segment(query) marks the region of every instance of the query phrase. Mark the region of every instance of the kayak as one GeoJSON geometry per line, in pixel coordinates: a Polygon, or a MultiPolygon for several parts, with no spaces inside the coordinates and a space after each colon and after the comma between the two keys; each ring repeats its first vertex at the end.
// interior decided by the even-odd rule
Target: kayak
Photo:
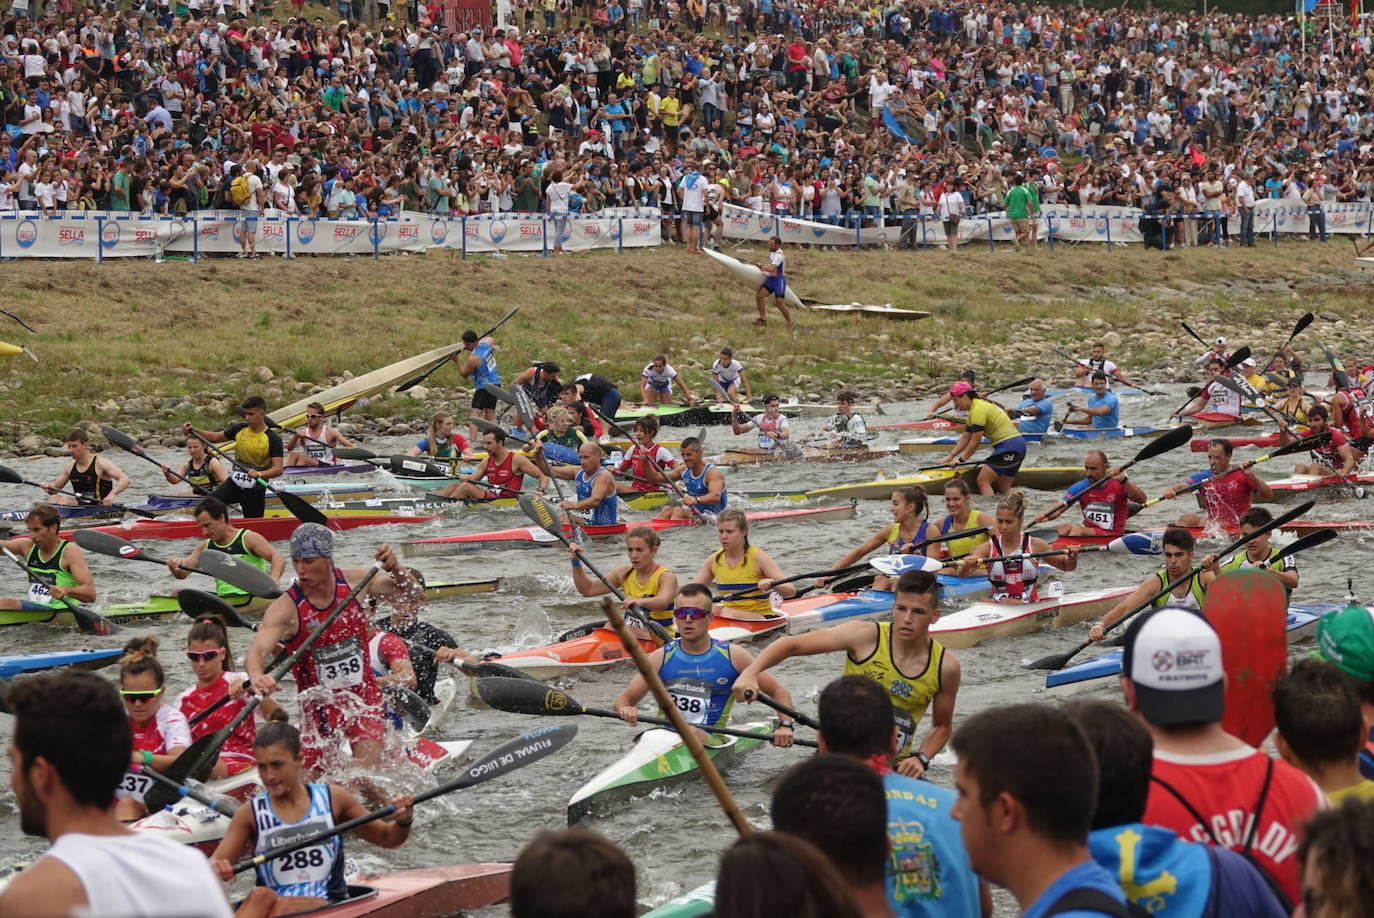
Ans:
{"type": "MultiPolygon", "coordinates": [[[[888,500],[895,489],[905,486],[919,486],[928,494],[940,495],[949,481],[958,476],[972,487],[976,486],[978,466],[966,470],[934,469],[918,475],[880,479],[860,484],[838,486],[807,491],[806,497],[816,499],[855,499],[888,500]]],[[[1058,490],[1066,488],[1084,476],[1081,467],[1023,467],[1015,477],[1016,485],[1039,490],[1058,490]]]]}
{"type": "MultiPolygon", "coordinates": [[[[372,485],[307,485],[286,483],[279,488],[312,504],[319,501],[340,500],[363,500],[373,498],[377,492],[372,485]]],[[[150,509],[156,511],[192,508],[203,499],[204,495],[183,494],[151,495],[140,509],[150,509]]],[[[270,492],[266,496],[265,507],[282,506],[280,497],[270,492]]]]}
{"type": "MultiPolygon", "coordinates": [[[[1165,533],[1165,528],[1143,530],[1127,530],[1120,533],[1070,536],[1058,536],[1056,530],[1032,530],[1029,535],[1041,538],[1048,542],[1053,549],[1067,548],[1073,546],[1085,546],[1106,545],[1119,538],[1142,537],[1132,539],[1131,554],[1158,554],[1163,550],[1158,540],[1165,533]]],[[[1197,539],[1208,538],[1209,534],[1204,527],[1189,527],[1188,531],[1197,539]]]]}
{"type": "MultiPolygon", "coordinates": [[[[1062,439],[1089,440],[1097,439],[1152,438],[1167,432],[1171,428],[1159,427],[1072,428],[1067,426],[1061,430],[1042,433],[1023,432],[1020,437],[1028,443],[1047,443],[1062,439]]],[[[917,453],[946,452],[958,442],[958,437],[947,436],[936,438],[916,438],[899,440],[898,451],[902,453],[917,453]]],[[[985,437],[981,444],[985,446],[988,442],[985,437]]]]}
{"type": "MultiPolygon", "coordinates": [[[[388,497],[341,501],[317,501],[312,505],[332,519],[342,518],[437,515],[456,506],[461,508],[461,502],[441,498],[419,499],[412,497],[388,497]]],[[[264,514],[266,518],[290,516],[290,511],[283,506],[265,508],[264,514]]]]}
{"type": "Polygon", "coordinates": [[[1209,412],[1203,411],[1190,416],[1195,427],[1200,427],[1205,430],[1221,429],[1236,426],[1257,426],[1263,423],[1261,419],[1254,417],[1238,417],[1218,412],[1209,412]]]}
{"type": "MultiPolygon", "coordinates": [[[[539,526],[527,526],[509,529],[408,541],[402,543],[402,552],[406,557],[451,555],[467,551],[549,546],[561,544],[560,540],[539,526]]],[[[853,503],[799,509],[749,512],[745,515],[750,522],[815,522],[854,518],[856,510],[853,503]]],[[[589,537],[623,536],[633,526],[644,525],[659,531],[698,524],[696,520],[673,520],[653,519],[600,526],[582,526],[582,530],[589,537]]],[[[570,539],[573,535],[572,527],[564,526],[564,532],[570,539]]]]}
{"type": "Polygon", "coordinates": [[[1296,475],[1285,478],[1267,481],[1270,487],[1276,493],[1276,497],[1280,494],[1300,493],[1324,488],[1345,487],[1355,487],[1374,484],[1374,474],[1357,474],[1349,477],[1329,476],[1296,475]]]}
{"type": "Polygon", "coordinates": [[[868,461],[887,457],[898,451],[890,447],[825,448],[803,447],[800,451],[800,455],[789,457],[780,452],[760,453],[741,450],[726,450],[713,460],[717,465],[724,466],[776,463],[815,462],[868,461]]]}
{"type": "Polygon", "coordinates": [[[377,467],[370,463],[363,462],[359,463],[345,463],[311,466],[284,466],[282,476],[288,477],[348,474],[367,474],[377,471],[377,467]]]}
{"type": "MultiPolygon", "coordinates": [[[[733,406],[721,404],[687,406],[672,404],[661,404],[628,408],[623,406],[615,418],[616,424],[629,430],[635,421],[647,415],[655,415],[662,427],[692,427],[730,424],[734,411],[733,406]]],[[[782,405],[779,411],[788,418],[798,418],[804,413],[798,405],[782,405]]]]}
{"type": "MultiPolygon", "coordinates": [[[[1234,448],[1247,447],[1274,447],[1279,445],[1279,434],[1275,432],[1270,434],[1239,437],[1224,437],[1234,448]]],[[[1210,445],[1211,439],[1199,437],[1192,440],[1189,445],[1192,452],[1206,452],[1210,445]]]]}
{"type": "MultiPolygon", "coordinates": [[[[1050,389],[1046,391],[1046,396],[1052,398],[1067,395],[1081,395],[1085,396],[1094,394],[1094,390],[1090,386],[1076,385],[1066,388],[1050,389]]],[[[1126,386],[1113,386],[1108,390],[1113,394],[1119,397],[1135,397],[1147,395],[1145,391],[1138,388],[1126,386]]]]}
{"type": "Polygon", "coordinates": [[[462,913],[507,901],[513,863],[501,862],[443,866],[402,870],[376,876],[361,876],[347,885],[349,898],[331,906],[307,910],[296,914],[327,918],[413,918],[420,916],[462,913]]]}
{"type": "Polygon", "coordinates": [[[1283,531],[1303,535],[1323,529],[1332,529],[1338,531],[1358,531],[1374,529],[1374,520],[1352,520],[1330,521],[1306,520],[1296,520],[1280,527],[1283,531]]]}
{"type": "MultiPolygon", "coordinates": [[[[729,272],[732,277],[752,291],[758,290],[764,284],[764,276],[762,271],[757,265],[745,262],[708,247],[703,247],[702,252],[729,272]]],[[[803,309],[804,305],[789,283],[785,288],[784,299],[792,308],[803,309]]]]}
{"type": "Polygon", "coordinates": [[[913,320],[929,318],[931,314],[928,312],[895,307],[891,304],[873,305],[856,303],[844,304],[829,304],[807,303],[807,309],[845,314],[850,313],[879,316],[892,319],[913,320]]]}
{"type": "Polygon", "coordinates": [[[949,430],[960,429],[965,426],[965,421],[958,419],[952,420],[944,418],[930,418],[912,422],[868,426],[867,430],[874,431],[909,430],[949,430]]]}
{"type": "Polygon", "coordinates": [[[1044,622],[1060,628],[1075,624],[1106,612],[1118,601],[1132,592],[1134,587],[1121,587],[1075,593],[1028,603],[976,602],[962,609],[944,614],[930,626],[930,633],[946,647],[957,649],[972,647],[985,640],[1026,634],[1038,629],[1044,622]]]}
{"type": "Polygon", "coordinates": [[[714,909],[716,885],[715,881],[710,881],[645,913],[641,918],[699,918],[712,914],[714,909]]]}
{"type": "MultiPolygon", "coordinates": [[[[1046,688],[1061,688],[1091,680],[1120,674],[1124,650],[1116,649],[1094,658],[1047,675],[1046,688]]],[[[1288,642],[1292,644],[1311,636],[1320,618],[1329,613],[1343,609],[1345,604],[1329,603],[1308,603],[1289,605],[1286,624],[1288,642]]]]}
{"type": "Polygon", "coordinates": [[[7,655],[0,655],[0,678],[11,678],[17,675],[61,667],[72,667],[85,670],[97,669],[114,663],[123,655],[123,650],[117,648],[79,650],[7,655]]]}
{"type": "Polygon", "coordinates": [[[0,340],[0,356],[4,356],[15,355],[24,353],[24,347],[15,345],[0,340]]]}
{"type": "MultiPolygon", "coordinates": [[[[568,824],[573,825],[579,822],[592,810],[657,790],[682,784],[696,777],[698,766],[678,734],[670,729],[656,728],[639,733],[631,749],[584,784],[573,794],[568,803],[568,824]]],[[[775,726],[772,721],[733,725],[732,728],[751,733],[751,737],[716,736],[705,748],[709,758],[722,771],[739,761],[745,753],[769,742],[775,726]]]]}
{"type": "MultiPolygon", "coordinates": [[[[464,480],[460,477],[405,476],[393,474],[392,476],[398,483],[427,491],[435,491],[464,480]]],[[[622,497],[623,505],[640,510],[653,510],[662,507],[668,500],[668,494],[660,490],[653,490],[622,497]]],[[[519,497],[515,495],[501,497],[454,500],[471,509],[508,509],[518,507],[519,497]]],[[[532,488],[526,489],[527,493],[534,493],[532,488]]]]}
{"type": "MultiPolygon", "coordinates": [[[[94,527],[94,531],[107,532],[128,539],[202,539],[203,535],[197,523],[190,520],[150,520],[143,519],[122,524],[94,527]]],[[[290,515],[281,517],[247,518],[231,518],[230,525],[259,533],[271,541],[288,540],[300,522],[290,515]]],[[[392,524],[421,524],[433,522],[441,518],[436,516],[388,516],[384,517],[344,517],[332,518],[329,523],[331,529],[341,531],[369,525],[392,524]]],[[[61,534],[63,538],[71,539],[71,532],[65,529],[61,534]]]]}

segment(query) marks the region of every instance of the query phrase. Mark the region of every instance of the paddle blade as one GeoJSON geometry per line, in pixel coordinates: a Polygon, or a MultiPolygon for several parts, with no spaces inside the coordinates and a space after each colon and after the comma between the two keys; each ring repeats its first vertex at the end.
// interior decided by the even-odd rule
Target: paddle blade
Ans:
{"type": "Polygon", "coordinates": [[[156,563],[163,563],[161,559],[151,556],[139,546],[114,534],[88,529],[77,529],[73,535],[73,539],[83,550],[112,557],[156,563]]]}
{"type": "Polygon", "coordinates": [[[1162,551],[1163,531],[1129,533],[1108,543],[1105,547],[1107,552],[1120,553],[1128,553],[1138,555],[1159,555],[1162,551]]]}
{"type": "Polygon", "coordinates": [[[518,502],[520,507],[527,517],[561,541],[567,542],[562,525],[558,520],[556,511],[552,504],[533,495],[526,494],[521,496],[518,502]]]}
{"type": "Polygon", "coordinates": [[[359,447],[340,447],[333,450],[334,454],[337,458],[348,460],[365,460],[376,458],[377,454],[367,448],[359,447]]]}
{"type": "Polygon", "coordinates": [[[1205,340],[1185,322],[1180,322],[1181,328],[1205,347],[1209,347],[1205,340]]]}
{"type": "Polygon", "coordinates": [[[202,551],[199,561],[200,572],[212,576],[248,593],[253,596],[265,598],[275,598],[283,593],[270,575],[251,563],[219,551],[202,551]]]}
{"type": "Polygon", "coordinates": [[[560,724],[546,726],[505,743],[468,767],[463,778],[415,796],[416,804],[455,790],[473,786],[499,777],[551,754],[565,746],[576,736],[578,729],[575,724],[560,724]]]}
{"type": "Polygon", "coordinates": [[[502,677],[533,682],[543,685],[542,681],[514,667],[494,661],[485,661],[477,663],[464,662],[459,664],[459,668],[468,676],[480,679],[487,677],[502,677]]]}
{"type": "Polygon", "coordinates": [[[210,616],[220,617],[229,627],[240,627],[255,631],[256,626],[242,617],[239,611],[217,595],[196,589],[180,589],[177,594],[178,607],[192,619],[199,619],[210,616]]]}
{"type": "Polygon", "coordinates": [[[929,572],[938,572],[943,566],[938,560],[915,554],[900,554],[883,556],[871,559],[870,564],[873,569],[886,576],[894,578],[908,571],[917,570],[929,572]]]}
{"type": "Polygon", "coordinates": [[[533,715],[568,716],[581,714],[585,708],[574,699],[562,692],[547,685],[526,680],[501,677],[484,677],[477,681],[478,696],[492,708],[510,713],[533,715]]]}
{"type": "MultiPolygon", "coordinates": [[[[209,774],[218,758],[219,750],[228,734],[221,730],[202,736],[185,749],[162,773],[171,785],[184,785],[188,778],[203,781],[209,774]]],[[[145,803],[150,813],[157,812],[180,799],[178,791],[168,784],[156,783],[145,792],[145,803]]]]}
{"type": "Polygon", "coordinates": [[[1234,352],[1226,362],[1225,366],[1228,370],[1237,366],[1252,356],[1252,350],[1247,346],[1243,346],[1234,352]]]}
{"type": "Polygon", "coordinates": [[[512,407],[520,408],[514,395],[507,390],[493,383],[487,383],[483,385],[483,389],[494,397],[512,407]]]}
{"type": "Polygon", "coordinates": [[[1293,442],[1277,448],[1269,453],[1270,458],[1278,457],[1322,448],[1328,445],[1332,438],[1329,430],[1324,432],[1300,439],[1293,442]]]}
{"type": "Polygon", "coordinates": [[[0,482],[14,484],[20,484],[24,483],[23,477],[7,466],[0,464],[0,482]]]}
{"type": "Polygon", "coordinates": [[[389,471],[396,474],[409,475],[413,476],[418,475],[434,477],[450,477],[450,470],[445,466],[421,456],[409,456],[397,454],[387,458],[389,471]]]}
{"type": "Polygon", "coordinates": [[[1189,442],[1192,438],[1193,430],[1190,425],[1179,425],[1162,435],[1152,439],[1137,453],[1134,461],[1139,462],[1157,456],[1175,449],[1189,442]]]}
{"type": "Polygon", "coordinates": [[[1276,577],[1254,568],[1223,572],[1208,588],[1204,602],[1203,614],[1219,636],[1226,679],[1223,730],[1254,746],[1259,746],[1275,726],[1271,694],[1274,683],[1286,668],[1288,647],[1286,634],[1287,598],[1285,590],[1276,577]]]}
{"type": "Polygon", "coordinates": [[[384,687],[384,693],[390,706],[399,713],[408,725],[417,732],[423,730],[428,723],[432,712],[427,702],[416,692],[406,687],[398,685],[389,685],[384,687]]]}
{"type": "Polygon", "coordinates": [[[143,451],[141,446],[130,436],[109,425],[105,425],[100,428],[103,436],[117,447],[135,455],[142,455],[143,451]]]}
{"type": "Polygon", "coordinates": [[[528,391],[523,385],[514,385],[513,390],[517,408],[525,424],[532,424],[536,414],[536,410],[528,391]]]}
{"type": "Polygon", "coordinates": [[[1066,653],[1050,655],[1033,661],[1028,665],[1028,669],[1057,671],[1063,668],[1076,655],[1091,644],[1091,641],[1085,641],[1066,653]]]}
{"type": "Polygon", "coordinates": [[[296,518],[302,522],[311,522],[328,526],[328,517],[322,512],[300,497],[288,491],[272,489],[285,508],[296,518]]]}

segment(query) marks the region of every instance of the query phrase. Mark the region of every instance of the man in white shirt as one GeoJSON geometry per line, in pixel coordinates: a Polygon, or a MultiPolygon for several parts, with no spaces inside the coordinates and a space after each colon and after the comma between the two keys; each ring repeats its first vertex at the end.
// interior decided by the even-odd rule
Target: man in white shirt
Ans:
{"type": "Polygon", "coordinates": [[[937,202],[937,214],[943,225],[949,253],[957,252],[960,221],[966,210],[966,201],[961,192],[966,183],[963,179],[957,179],[946,186],[945,190],[937,202]]]}
{"type": "Polygon", "coordinates": [[[1240,245],[1254,247],[1254,222],[1256,199],[1254,187],[1249,177],[1242,175],[1236,185],[1234,195],[1240,218],[1240,245]]]}
{"type": "Polygon", "coordinates": [[[254,158],[250,157],[244,159],[242,173],[248,183],[248,198],[240,205],[239,218],[241,251],[239,257],[256,259],[260,257],[256,250],[256,241],[258,229],[258,221],[265,204],[265,192],[263,182],[257,173],[258,163],[254,158]]]}

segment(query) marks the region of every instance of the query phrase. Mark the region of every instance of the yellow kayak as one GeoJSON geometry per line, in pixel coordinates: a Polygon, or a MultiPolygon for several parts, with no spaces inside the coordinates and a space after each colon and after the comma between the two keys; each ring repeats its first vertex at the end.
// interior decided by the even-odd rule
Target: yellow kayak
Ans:
{"type": "MultiPolygon", "coordinates": [[[[963,478],[971,487],[975,485],[978,472],[977,467],[965,470],[937,469],[918,475],[882,479],[860,484],[838,486],[806,491],[806,497],[813,499],[847,499],[880,500],[889,498],[895,489],[905,486],[919,486],[928,494],[941,494],[947,482],[957,476],[963,478]]],[[[1039,490],[1056,490],[1067,487],[1083,477],[1079,467],[1023,467],[1015,478],[1016,485],[1039,490]]]]}
{"type": "Polygon", "coordinates": [[[0,340],[0,356],[26,354],[36,362],[37,358],[35,354],[26,347],[12,344],[0,340]]]}

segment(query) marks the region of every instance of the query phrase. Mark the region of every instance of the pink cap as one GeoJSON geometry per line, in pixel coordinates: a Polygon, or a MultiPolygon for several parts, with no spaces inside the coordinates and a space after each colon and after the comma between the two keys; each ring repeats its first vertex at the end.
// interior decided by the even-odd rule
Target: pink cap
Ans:
{"type": "Polygon", "coordinates": [[[961,380],[955,383],[949,388],[949,393],[952,397],[974,392],[974,388],[969,382],[961,380]]]}

